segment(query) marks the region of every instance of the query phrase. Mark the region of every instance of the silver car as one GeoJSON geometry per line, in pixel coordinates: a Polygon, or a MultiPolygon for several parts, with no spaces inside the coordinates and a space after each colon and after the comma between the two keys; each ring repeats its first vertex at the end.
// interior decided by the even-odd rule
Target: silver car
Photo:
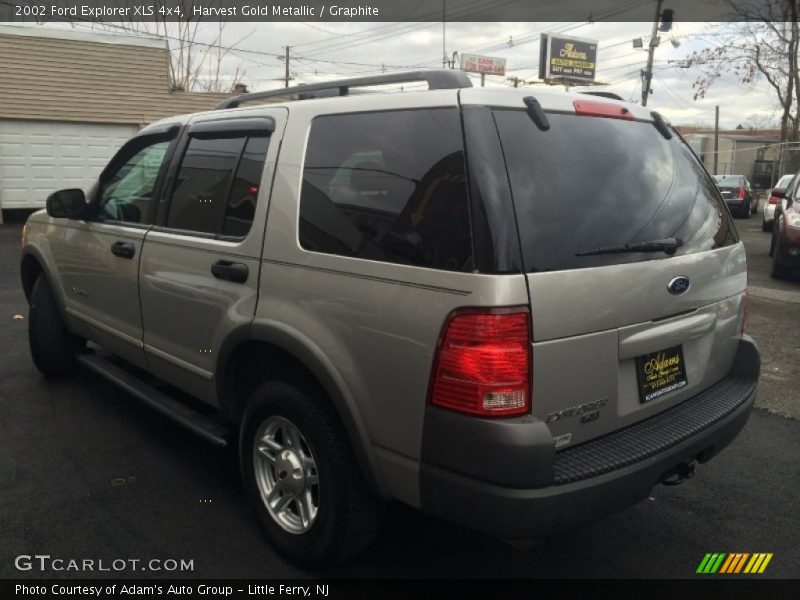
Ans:
{"type": "Polygon", "coordinates": [[[28,220],[23,238],[22,279],[30,305],[30,343],[34,364],[49,378],[87,367],[213,443],[238,445],[245,490],[268,537],[281,554],[312,566],[340,561],[367,547],[378,531],[386,500],[400,501],[442,518],[505,538],[541,539],[646,499],[654,484],[681,482],[734,439],[749,417],[759,374],[759,353],[747,333],[746,253],[715,183],[681,138],[658,113],[613,99],[547,91],[471,88],[468,77],[456,71],[423,71],[255,93],[228,100],[216,110],[150,124],[118,152],[92,189],[58,191],[28,220]],[[351,88],[426,81],[430,90],[349,95],[351,88]],[[165,390],[179,389],[209,405],[199,413],[165,390]]]}

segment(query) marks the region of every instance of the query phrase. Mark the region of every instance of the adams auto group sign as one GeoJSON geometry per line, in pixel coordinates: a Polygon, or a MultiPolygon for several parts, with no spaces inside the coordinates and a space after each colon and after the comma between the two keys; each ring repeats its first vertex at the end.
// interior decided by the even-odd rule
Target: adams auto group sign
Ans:
{"type": "Polygon", "coordinates": [[[584,38],[550,34],[542,34],[540,46],[539,78],[546,80],[562,80],[578,82],[593,82],[595,78],[597,55],[597,41],[584,38]]]}

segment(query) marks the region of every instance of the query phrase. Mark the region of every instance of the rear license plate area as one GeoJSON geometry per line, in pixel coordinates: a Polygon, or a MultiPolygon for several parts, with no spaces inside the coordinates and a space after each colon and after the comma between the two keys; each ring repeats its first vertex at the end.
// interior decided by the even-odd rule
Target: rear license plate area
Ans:
{"type": "Polygon", "coordinates": [[[636,362],[636,369],[639,388],[639,395],[640,403],[645,404],[662,396],[686,386],[687,382],[682,346],[679,345],[637,357],[636,362]]]}

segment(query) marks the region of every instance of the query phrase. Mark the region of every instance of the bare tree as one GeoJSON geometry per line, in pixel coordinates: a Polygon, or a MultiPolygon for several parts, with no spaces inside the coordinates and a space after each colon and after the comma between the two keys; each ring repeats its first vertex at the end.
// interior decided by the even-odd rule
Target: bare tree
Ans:
{"type": "Polygon", "coordinates": [[[750,85],[763,81],[772,88],[780,108],[780,128],[782,141],[795,141],[799,139],[800,120],[797,115],[800,102],[800,77],[798,73],[798,50],[800,46],[800,27],[797,22],[800,11],[800,0],[724,0],[741,22],[714,26],[717,43],[712,47],[693,52],[687,59],[685,66],[701,69],[701,74],[694,83],[695,99],[703,97],[716,80],[727,75],[734,75],[742,84],[750,85]]]}

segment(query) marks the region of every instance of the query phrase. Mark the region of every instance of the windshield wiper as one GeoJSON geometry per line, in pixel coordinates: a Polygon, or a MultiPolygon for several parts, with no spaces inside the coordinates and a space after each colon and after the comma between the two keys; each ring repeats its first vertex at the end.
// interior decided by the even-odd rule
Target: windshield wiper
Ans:
{"type": "Polygon", "coordinates": [[[599,248],[588,251],[576,253],[575,256],[589,256],[609,254],[631,253],[642,252],[663,252],[671,256],[675,254],[678,248],[683,245],[683,240],[675,238],[665,238],[667,239],[654,240],[633,244],[629,244],[599,248]]]}

